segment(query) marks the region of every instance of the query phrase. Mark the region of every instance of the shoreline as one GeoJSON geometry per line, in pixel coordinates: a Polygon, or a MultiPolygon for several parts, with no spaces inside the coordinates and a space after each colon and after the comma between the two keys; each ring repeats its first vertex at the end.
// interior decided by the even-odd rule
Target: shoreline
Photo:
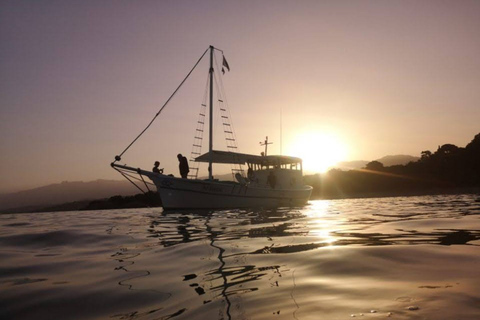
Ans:
{"type": "MultiPolygon", "coordinates": [[[[38,207],[34,209],[30,208],[17,208],[1,210],[0,214],[42,213],[47,212],[92,211],[97,211],[121,209],[152,208],[161,208],[161,202],[156,197],[157,192],[153,192],[154,196],[146,196],[142,194],[138,194],[133,196],[114,196],[107,198],[92,200],[69,202],[57,205],[42,207],[38,207]]],[[[439,188],[424,190],[414,190],[398,192],[387,191],[383,192],[371,192],[329,195],[320,195],[316,194],[311,196],[309,200],[334,200],[355,199],[401,197],[431,196],[440,195],[450,195],[471,194],[479,196],[478,202],[480,202],[480,187],[457,187],[445,189],[439,188]]]]}

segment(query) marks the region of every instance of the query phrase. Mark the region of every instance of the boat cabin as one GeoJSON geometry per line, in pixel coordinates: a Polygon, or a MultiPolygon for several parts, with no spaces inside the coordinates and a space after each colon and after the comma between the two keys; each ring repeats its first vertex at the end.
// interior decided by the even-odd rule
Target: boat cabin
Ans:
{"type": "Polygon", "coordinates": [[[264,186],[274,188],[284,189],[295,188],[303,185],[303,178],[302,159],[296,157],[272,155],[267,156],[263,156],[221,151],[214,150],[210,153],[206,153],[196,158],[195,162],[207,162],[223,164],[236,164],[248,166],[247,174],[243,176],[238,173],[235,176],[239,183],[258,186],[264,186]]]}

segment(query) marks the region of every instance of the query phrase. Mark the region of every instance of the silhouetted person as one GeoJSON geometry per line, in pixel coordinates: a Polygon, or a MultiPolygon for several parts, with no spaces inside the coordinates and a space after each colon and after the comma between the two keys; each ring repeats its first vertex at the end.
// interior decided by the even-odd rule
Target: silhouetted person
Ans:
{"type": "Polygon", "coordinates": [[[163,174],[164,169],[163,168],[159,168],[160,163],[159,161],[155,161],[154,166],[152,170],[154,173],[163,174]]]}
{"type": "Polygon", "coordinates": [[[276,184],[276,177],[273,172],[274,171],[270,171],[270,172],[267,178],[267,184],[268,184],[273,188],[275,188],[276,184]]]}
{"type": "Polygon", "coordinates": [[[179,161],[179,168],[180,174],[182,178],[187,178],[189,171],[189,167],[187,159],[182,154],[178,154],[177,157],[177,158],[179,161]]]}
{"type": "Polygon", "coordinates": [[[243,176],[239,173],[236,173],[235,176],[236,180],[242,185],[246,185],[247,183],[247,182],[243,176]]]}

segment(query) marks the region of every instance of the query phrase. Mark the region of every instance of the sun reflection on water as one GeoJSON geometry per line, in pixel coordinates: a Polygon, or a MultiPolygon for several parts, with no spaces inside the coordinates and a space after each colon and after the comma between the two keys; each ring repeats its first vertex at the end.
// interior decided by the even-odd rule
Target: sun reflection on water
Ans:
{"type": "Polygon", "coordinates": [[[327,214],[331,201],[329,200],[319,200],[315,201],[311,201],[309,204],[308,211],[307,209],[306,214],[310,217],[319,216],[323,216],[327,214]]]}
{"type": "Polygon", "coordinates": [[[332,246],[336,240],[336,237],[331,234],[337,229],[337,220],[328,219],[329,213],[329,209],[331,205],[331,201],[327,200],[310,201],[310,205],[307,211],[305,212],[309,219],[310,228],[309,235],[318,239],[314,239],[315,242],[323,244],[327,246],[332,246]]]}

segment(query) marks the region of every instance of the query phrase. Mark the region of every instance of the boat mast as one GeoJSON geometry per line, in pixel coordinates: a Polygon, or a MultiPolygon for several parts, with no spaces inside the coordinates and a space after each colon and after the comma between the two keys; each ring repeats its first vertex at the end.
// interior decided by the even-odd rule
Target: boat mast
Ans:
{"type": "Polygon", "coordinates": [[[265,156],[267,156],[267,148],[269,144],[273,144],[272,142],[268,142],[268,136],[266,136],[266,138],[264,142],[262,143],[261,141],[260,144],[261,146],[265,146],[265,152],[262,154],[265,156]]]}
{"type": "Polygon", "coordinates": [[[283,108],[281,108],[280,113],[280,155],[283,155],[282,150],[283,143],[282,140],[282,135],[283,137],[282,130],[282,112],[283,108]]]}
{"type": "Polygon", "coordinates": [[[209,164],[208,168],[209,176],[209,180],[213,179],[212,167],[213,149],[213,71],[214,73],[213,64],[213,59],[214,47],[210,45],[210,61],[209,78],[210,82],[209,103],[209,110],[210,108],[209,117],[209,164]]]}

